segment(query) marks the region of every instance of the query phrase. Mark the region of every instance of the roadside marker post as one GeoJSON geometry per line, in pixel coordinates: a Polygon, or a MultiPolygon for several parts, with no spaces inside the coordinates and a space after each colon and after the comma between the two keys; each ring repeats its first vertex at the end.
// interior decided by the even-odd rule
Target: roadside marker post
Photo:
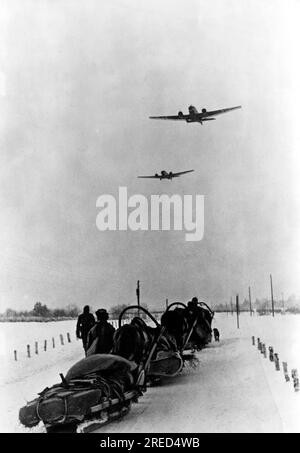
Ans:
{"type": "Polygon", "coordinates": [[[290,376],[289,378],[288,371],[287,362],[282,362],[284,376],[287,383],[288,382],[290,381],[290,376]]]}
{"type": "Polygon", "coordinates": [[[269,349],[269,359],[272,363],[274,360],[274,352],[273,347],[270,346],[269,349]]]}
{"type": "Polygon", "coordinates": [[[278,353],[274,353],[275,368],[278,372],[280,370],[280,366],[279,361],[278,353]]]}
{"type": "Polygon", "coordinates": [[[292,375],[294,387],[294,389],[297,393],[299,390],[299,382],[298,373],[297,369],[292,369],[291,375],[292,375]]]}

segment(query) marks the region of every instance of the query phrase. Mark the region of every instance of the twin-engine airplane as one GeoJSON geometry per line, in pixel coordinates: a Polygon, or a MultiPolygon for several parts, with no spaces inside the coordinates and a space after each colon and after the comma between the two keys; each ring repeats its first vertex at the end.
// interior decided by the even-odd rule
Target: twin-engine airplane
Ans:
{"type": "Polygon", "coordinates": [[[138,178],[151,178],[163,180],[161,179],[167,179],[172,180],[172,178],[181,176],[181,175],[192,172],[195,170],[190,170],[176,173],[164,171],[163,169],[160,174],[156,173],[155,175],[147,176],[138,176],[138,178]]]}
{"type": "Polygon", "coordinates": [[[241,108],[241,106],[232,107],[213,111],[207,111],[204,107],[200,113],[195,107],[191,105],[188,108],[189,113],[184,115],[182,111],[178,111],[178,115],[164,116],[152,116],[148,117],[151,119],[174,120],[183,120],[188,123],[197,122],[201,124],[205,121],[215,120],[214,116],[231,111],[237,109],[241,108]]]}

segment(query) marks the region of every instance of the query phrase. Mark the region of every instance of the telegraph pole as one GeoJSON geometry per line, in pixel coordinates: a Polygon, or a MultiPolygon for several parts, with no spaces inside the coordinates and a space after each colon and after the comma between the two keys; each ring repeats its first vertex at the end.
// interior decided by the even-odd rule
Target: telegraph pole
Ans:
{"type": "Polygon", "coordinates": [[[249,297],[250,311],[250,316],[252,316],[252,312],[251,297],[251,290],[250,285],[248,289],[249,291],[249,297]]]}
{"type": "Polygon", "coordinates": [[[274,306],[273,291],[273,285],[272,280],[272,276],[270,273],[270,279],[271,293],[272,309],[272,315],[274,318],[274,306]]]}
{"type": "MultiPolygon", "coordinates": [[[[140,282],[138,279],[137,284],[136,292],[137,298],[137,304],[139,308],[140,306],[140,282]]],[[[138,308],[138,316],[140,315],[140,311],[138,308]]]]}
{"type": "Polygon", "coordinates": [[[237,328],[239,328],[239,295],[236,295],[236,307],[237,323],[237,328]]]}

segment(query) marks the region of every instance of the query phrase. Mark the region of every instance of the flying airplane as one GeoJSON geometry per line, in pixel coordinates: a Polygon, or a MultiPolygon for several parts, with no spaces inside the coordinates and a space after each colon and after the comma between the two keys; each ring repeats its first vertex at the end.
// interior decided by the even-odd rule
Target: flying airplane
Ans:
{"type": "Polygon", "coordinates": [[[175,173],[171,172],[167,173],[169,172],[163,170],[160,174],[156,173],[155,175],[147,176],[138,176],[138,178],[151,178],[163,180],[161,179],[167,179],[172,180],[172,178],[181,176],[181,175],[192,172],[195,170],[191,170],[175,173]]]}
{"type": "Polygon", "coordinates": [[[188,123],[197,122],[203,125],[203,122],[206,121],[215,120],[214,116],[231,111],[237,109],[242,108],[239,106],[228,108],[211,111],[207,111],[204,107],[200,113],[195,107],[191,105],[188,108],[189,113],[184,115],[182,111],[178,111],[178,115],[164,116],[152,116],[148,117],[151,119],[174,120],[183,120],[188,123]]]}

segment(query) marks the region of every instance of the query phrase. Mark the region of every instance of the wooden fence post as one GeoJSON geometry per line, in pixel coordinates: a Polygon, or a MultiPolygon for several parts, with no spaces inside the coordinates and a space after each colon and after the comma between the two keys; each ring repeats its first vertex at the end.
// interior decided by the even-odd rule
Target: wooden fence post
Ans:
{"type": "Polygon", "coordinates": [[[70,344],[71,341],[70,334],[68,331],[67,335],[67,339],[70,344]]]}
{"type": "Polygon", "coordinates": [[[257,344],[258,350],[262,351],[261,350],[261,342],[259,336],[257,339],[257,344]]]}
{"type": "Polygon", "coordinates": [[[252,344],[255,345],[255,336],[252,336],[252,344]]]}
{"type": "Polygon", "coordinates": [[[64,335],[60,334],[60,340],[62,345],[64,345],[64,341],[63,336],[64,335]]]}
{"type": "Polygon", "coordinates": [[[17,361],[17,352],[18,351],[14,350],[14,360],[17,361]]]}
{"type": "Polygon", "coordinates": [[[48,350],[47,349],[47,340],[44,340],[44,351],[48,350]]]}
{"type": "Polygon", "coordinates": [[[278,353],[274,353],[275,368],[278,372],[280,370],[280,366],[279,361],[278,353]]]}
{"type": "Polygon", "coordinates": [[[35,342],[35,354],[38,354],[38,342],[35,342]]]}
{"type": "Polygon", "coordinates": [[[293,380],[294,388],[294,389],[296,392],[299,391],[299,381],[297,369],[292,369],[292,372],[291,372],[293,380]]]}
{"type": "Polygon", "coordinates": [[[54,349],[55,347],[55,340],[53,336],[52,338],[52,345],[54,349]]]}
{"type": "Polygon", "coordinates": [[[30,345],[27,345],[27,357],[30,358],[31,357],[30,352],[30,345]]]}
{"type": "Polygon", "coordinates": [[[264,349],[264,345],[262,342],[260,345],[260,351],[262,355],[264,350],[263,347],[264,349]]]}
{"type": "Polygon", "coordinates": [[[290,381],[290,376],[289,378],[288,371],[287,362],[282,362],[284,375],[286,382],[290,381]]]}
{"type": "Polygon", "coordinates": [[[270,361],[274,361],[274,352],[273,347],[270,346],[269,349],[269,357],[270,361]]]}

